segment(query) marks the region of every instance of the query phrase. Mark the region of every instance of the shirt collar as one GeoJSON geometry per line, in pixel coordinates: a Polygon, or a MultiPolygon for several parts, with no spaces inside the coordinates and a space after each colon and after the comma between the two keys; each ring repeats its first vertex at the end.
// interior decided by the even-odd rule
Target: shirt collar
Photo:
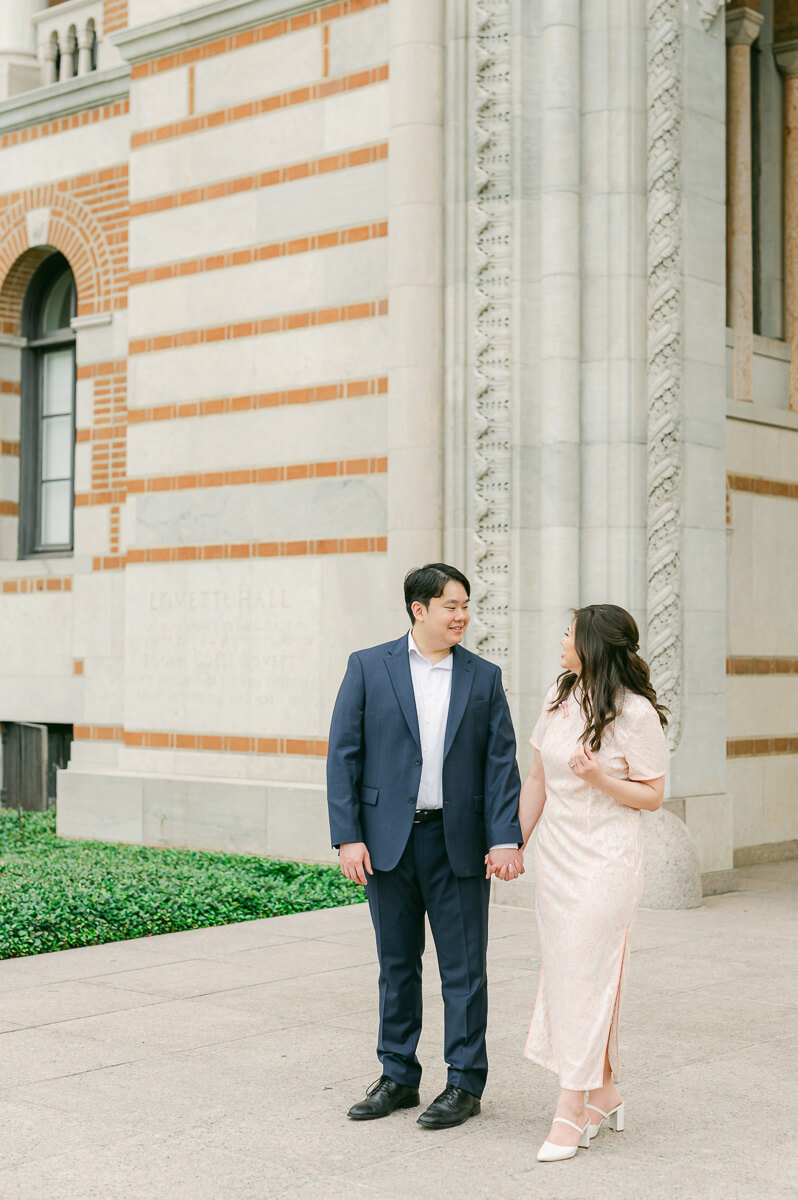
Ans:
{"type": "Polygon", "coordinates": [[[442,669],[451,671],[453,668],[453,655],[451,649],[447,656],[439,662],[434,664],[429,661],[419,650],[413,638],[412,629],[408,634],[408,650],[410,655],[416,655],[419,660],[424,663],[432,669],[442,669]]]}

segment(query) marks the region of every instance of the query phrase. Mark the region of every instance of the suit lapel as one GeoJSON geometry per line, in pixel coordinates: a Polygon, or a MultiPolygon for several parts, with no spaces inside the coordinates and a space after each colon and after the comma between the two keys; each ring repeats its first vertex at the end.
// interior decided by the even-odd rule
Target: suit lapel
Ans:
{"type": "Polygon", "coordinates": [[[407,637],[405,636],[393,644],[385,660],[386,666],[399,704],[410,732],[420,750],[420,737],[415,700],[410,670],[407,637]]]}
{"type": "Polygon", "coordinates": [[[453,666],[453,672],[450,703],[444,743],[444,760],[450,749],[463,717],[468,701],[473,680],[473,660],[456,646],[452,648],[453,666]]]}

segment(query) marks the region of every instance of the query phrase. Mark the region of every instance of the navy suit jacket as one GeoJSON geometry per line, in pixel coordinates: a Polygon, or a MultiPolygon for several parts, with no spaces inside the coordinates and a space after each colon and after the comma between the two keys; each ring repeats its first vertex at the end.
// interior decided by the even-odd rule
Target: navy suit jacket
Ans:
{"type": "MultiPolygon", "coordinates": [[[[351,654],[335,705],[331,724],[327,764],[328,805],[332,844],[365,841],[374,869],[385,871],[395,868],[409,840],[423,765],[406,634],[398,640],[351,654]]],[[[461,877],[483,874],[485,853],[491,845],[522,842],[518,813],[520,778],[516,760],[516,741],[499,668],[457,645],[452,649],[453,661],[451,696],[445,736],[443,766],[443,823],[447,854],[454,873],[461,877]]]]}

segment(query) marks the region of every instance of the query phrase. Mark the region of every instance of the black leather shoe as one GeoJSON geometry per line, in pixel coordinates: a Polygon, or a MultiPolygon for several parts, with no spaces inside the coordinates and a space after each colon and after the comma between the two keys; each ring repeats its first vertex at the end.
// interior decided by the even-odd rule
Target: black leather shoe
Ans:
{"type": "Polygon", "coordinates": [[[479,1114],[481,1110],[480,1099],[469,1092],[448,1084],[445,1089],[420,1116],[417,1123],[427,1128],[439,1129],[457,1126],[465,1122],[469,1117],[479,1114]]]}
{"type": "Polygon", "coordinates": [[[368,1120],[382,1118],[399,1109],[419,1106],[420,1098],[418,1089],[399,1084],[383,1074],[368,1090],[364,1100],[354,1105],[348,1112],[348,1117],[354,1120],[368,1120]]]}

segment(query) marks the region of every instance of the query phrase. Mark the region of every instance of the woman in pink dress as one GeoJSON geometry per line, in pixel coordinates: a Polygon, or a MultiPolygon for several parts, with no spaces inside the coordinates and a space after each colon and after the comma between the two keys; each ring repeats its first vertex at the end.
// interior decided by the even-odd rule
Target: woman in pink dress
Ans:
{"type": "Polygon", "coordinates": [[[525,843],[537,827],[534,861],[537,921],[541,948],[541,980],[524,1055],[559,1074],[561,1091],[550,1132],[537,1156],[541,1162],[573,1157],[607,1121],[610,1129],[624,1129],[624,1107],[614,1081],[618,1075],[618,1016],[630,934],[642,890],[642,837],[640,811],[659,809],[664,793],[666,716],[650,683],[648,665],[638,656],[638,629],[633,617],[620,607],[604,604],[580,608],[562,640],[562,673],[548,695],[530,741],[537,752],[521,793],[520,818],[525,843]]]}

